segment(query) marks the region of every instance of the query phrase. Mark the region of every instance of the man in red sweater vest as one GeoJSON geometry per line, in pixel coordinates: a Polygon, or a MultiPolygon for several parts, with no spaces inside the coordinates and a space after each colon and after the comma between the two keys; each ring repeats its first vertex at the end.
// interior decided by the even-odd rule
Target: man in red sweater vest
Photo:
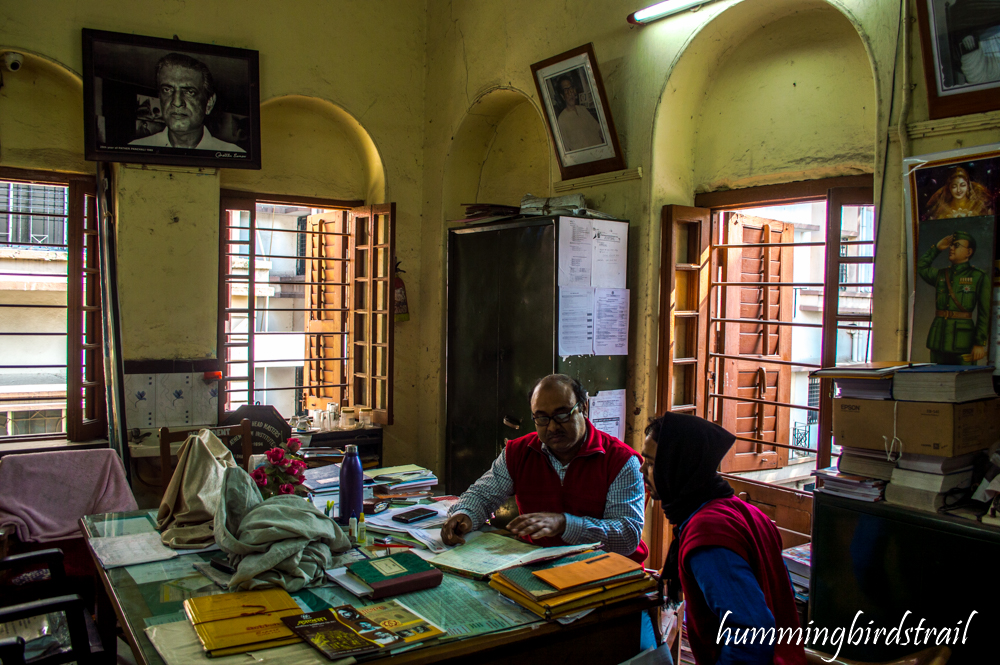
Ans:
{"type": "Polygon", "coordinates": [[[648,551],[640,536],[643,523],[643,484],[638,453],[618,440],[595,428],[588,418],[588,396],[581,384],[569,376],[556,374],[539,380],[531,392],[530,401],[536,432],[510,441],[489,470],[463,494],[441,531],[445,545],[464,543],[463,535],[481,526],[510,496],[514,496],[520,513],[506,528],[520,538],[544,546],[601,542],[604,548],[643,562],[648,551]]]}

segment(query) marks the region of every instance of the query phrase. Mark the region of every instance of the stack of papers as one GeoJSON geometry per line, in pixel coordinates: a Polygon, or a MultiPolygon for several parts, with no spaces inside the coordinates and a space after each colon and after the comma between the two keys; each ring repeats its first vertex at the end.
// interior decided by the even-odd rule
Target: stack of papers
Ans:
{"type": "Polygon", "coordinates": [[[447,520],[448,509],[455,504],[454,500],[436,502],[418,506],[435,512],[436,516],[430,517],[411,524],[405,524],[391,519],[395,515],[413,510],[414,506],[403,506],[387,510],[379,514],[365,517],[365,522],[367,530],[378,533],[394,535],[402,535],[414,539],[433,552],[443,552],[447,550],[440,536],[440,529],[447,520]]]}
{"type": "Polygon", "coordinates": [[[434,473],[428,469],[415,465],[406,465],[373,469],[368,472],[376,485],[376,494],[380,496],[404,496],[419,492],[429,494],[429,489],[437,485],[438,480],[434,473]]]}
{"type": "Polygon", "coordinates": [[[655,588],[656,582],[646,574],[641,565],[623,556],[614,553],[590,551],[575,555],[566,556],[557,560],[531,564],[499,571],[492,576],[490,586],[525,608],[546,619],[565,617],[588,611],[605,604],[641,596],[655,588]]]}
{"type": "Polygon", "coordinates": [[[842,473],[835,467],[829,467],[825,469],[812,470],[811,475],[815,476],[822,482],[822,486],[816,487],[815,491],[832,495],[869,502],[874,502],[882,500],[886,485],[885,481],[842,473]]]}
{"type": "Polygon", "coordinates": [[[167,560],[182,555],[218,550],[218,545],[214,543],[207,547],[199,549],[174,550],[163,544],[159,533],[153,532],[93,538],[89,539],[88,543],[102,565],[106,569],[136,564],[167,560]]]}

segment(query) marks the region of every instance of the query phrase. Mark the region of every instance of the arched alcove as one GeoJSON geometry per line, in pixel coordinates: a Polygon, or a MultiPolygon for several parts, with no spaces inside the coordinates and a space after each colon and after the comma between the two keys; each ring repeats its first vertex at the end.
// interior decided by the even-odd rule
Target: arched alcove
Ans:
{"type": "Polygon", "coordinates": [[[385,172],[378,150],[368,133],[353,116],[331,102],[311,97],[290,95],[270,99],[261,104],[261,148],[263,168],[258,170],[223,169],[220,178],[222,187],[246,191],[338,199],[360,199],[372,204],[385,201],[385,172]]]}
{"type": "Polygon", "coordinates": [[[547,197],[549,190],[549,163],[550,151],[545,125],[536,108],[522,92],[510,89],[495,89],[480,97],[466,113],[453,139],[446,163],[443,199],[445,218],[460,218],[463,214],[462,203],[482,202],[518,205],[525,192],[547,197]]]}
{"type": "Polygon", "coordinates": [[[24,56],[22,67],[16,72],[3,71],[3,86],[0,90],[0,148],[5,166],[54,171],[84,173],[94,173],[94,164],[84,160],[83,86],[80,76],[63,65],[21,49],[0,47],[0,51],[15,50],[24,56]]]}
{"type": "Polygon", "coordinates": [[[689,202],[697,192],[870,172],[874,170],[876,119],[876,92],[870,57],[856,28],[840,10],[824,0],[746,0],[727,9],[700,30],[681,53],[666,82],[654,123],[653,154],[653,207],[665,202],[689,202]]]}

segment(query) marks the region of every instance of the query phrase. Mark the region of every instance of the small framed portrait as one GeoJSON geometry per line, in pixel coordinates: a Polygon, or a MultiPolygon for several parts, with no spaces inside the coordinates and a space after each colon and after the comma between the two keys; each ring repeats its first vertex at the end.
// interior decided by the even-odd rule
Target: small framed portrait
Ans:
{"type": "Polygon", "coordinates": [[[995,275],[996,214],[1000,189],[1000,148],[1000,144],[904,159],[905,188],[907,196],[911,306],[910,313],[910,361],[958,365],[983,365],[995,361],[1000,332],[992,323],[997,313],[991,296],[995,275]]]}
{"type": "Polygon", "coordinates": [[[547,122],[556,151],[563,180],[624,169],[625,164],[592,45],[586,44],[531,66],[537,91],[545,112],[547,122]]]}
{"type": "Polygon", "coordinates": [[[917,0],[917,6],[930,118],[934,119],[983,112],[1000,109],[1000,9],[1000,3],[995,0],[917,0]]]}
{"type": "Polygon", "coordinates": [[[208,167],[260,169],[259,64],[258,51],[96,30],[83,29],[85,156],[88,160],[208,167]]]}

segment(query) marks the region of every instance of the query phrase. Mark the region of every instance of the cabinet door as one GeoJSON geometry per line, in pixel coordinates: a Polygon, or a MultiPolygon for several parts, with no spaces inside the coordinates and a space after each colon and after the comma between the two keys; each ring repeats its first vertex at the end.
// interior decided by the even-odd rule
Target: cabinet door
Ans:
{"type": "Polygon", "coordinates": [[[496,250],[500,259],[498,267],[498,348],[496,421],[499,433],[495,443],[494,456],[498,455],[506,441],[535,431],[527,394],[537,379],[554,372],[555,363],[555,257],[554,224],[503,229],[496,250]],[[510,424],[519,425],[515,430],[510,424]]]}
{"type": "Polygon", "coordinates": [[[452,493],[461,493],[487,469],[495,458],[499,426],[497,418],[498,380],[497,367],[498,345],[498,267],[505,259],[498,250],[500,231],[482,231],[473,233],[449,233],[448,291],[447,406],[446,463],[445,478],[447,490],[452,493]]]}

